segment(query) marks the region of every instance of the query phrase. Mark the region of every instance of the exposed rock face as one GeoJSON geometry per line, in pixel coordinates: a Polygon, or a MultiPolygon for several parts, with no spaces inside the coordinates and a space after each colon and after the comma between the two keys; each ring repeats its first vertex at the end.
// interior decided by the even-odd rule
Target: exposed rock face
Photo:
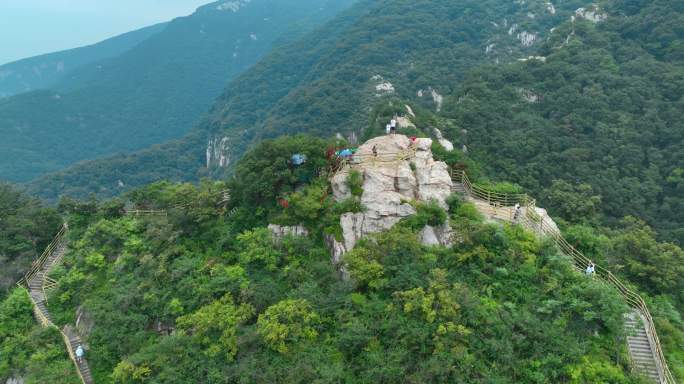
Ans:
{"type": "Polygon", "coordinates": [[[519,33],[518,32],[517,37],[520,41],[523,47],[529,47],[533,45],[537,40],[537,36],[538,37],[536,33],[531,33],[527,31],[523,31],[519,33]]]}
{"type": "Polygon", "coordinates": [[[556,13],[556,9],[554,5],[550,2],[547,2],[546,5],[547,5],[547,9],[550,14],[555,15],[556,13]]]}
{"type": "MultiPolygon", "coordinates": [[[[414,142],[404,135],[388,135],[375,138],[362,145],[357,152],[357,158],[361,160],[339,172],[332,178],[331,182],[335,199],[339,201],[351,197],[351,193],[346,181],[352,169],[360,172],[363,178],[363,193],[360,200],[367,210],[360,213],[348,213],[341,216],[340,222],[343,232],[343,241],[339,242],[334,239],[329,239],[333,262],[339,263],[343,254],[354,248],[358,240],[368,235],[389,229],[403,218],[417,213],[409,201],[414,200],[426,202],[432,200],[436,201],[442,208],[447,209],[446,198],[451,194],[452,184],[446,163],[433,160],[431,150],[432,140],[425,138],[418,139],[414,142]],[[374,146],[379,156],[374,158],[372,152],[374,146]]],[[[449,245],[450,230],[444,228],[439,230],[432,230],[433,235],[429,239],[431,244],[449,245]]]]}
{"type": "Polygon", "coordinates": [[[442,133],[439,129],[435,128],[434,129],[435,136],[440,144],[446,151],[450,152],[454,150],[454,148],[453,143],[452,143],[444,137],[442,133]]]}
{"type": "Polygon", "coordinates": [[[230,158],[228,154],[229,147],[227,142],[229,141],[228,137],[215,137],[209,139],[206,151],[206,160],[207,168],[211,168],[212,166],[223,167],[227,167],[230,163],[230,158]]]}
{"type": "Polygon", "coordinates": [[[586,8],[579,8],[575,11],[575,15],[579,18],[582,18],[590,21],[594,23],[598,23],[607,20],[608,15],[602,11],[598,5],[592,5],[586,8]]]}
{"type": "Polygon", "coordinates": [[[326,235],[325,238],[326,243],[331,253],[331,258],[332,264],[336,266],[341,275],[343,279],[347,280],[349,279],[349,275],[343,262],[342,261],[343,256],[347,251],[344,244],[337,241],[333,235],[326,235]]]}
{"type": "Polygon", "coordinates": [[[81,306],[77,309],[76,316],[76,330],[79,335],[87,337],[91,332],[95,324],[94,320],[90,314],[81,306]]]}
{"type": "Polygon", "coordinates": [[[400,116],[396,118],[398,127],[401,128],[416,128],[415,124],[407,117],[400,116]]]}
{"type": "Polygon", "coordinates": [[[508,33],[508,35],[512,35],[516,32],[518,28],[518,24],[514,24],[509,28],[508,33]]]}
{"type": "Polygon", "coordinates": [[[435,245],[448,246],[452,245],[453,232],[448,224],[445,224],[439,227],[433,227],[428,225],[424,227],[419,236],[422,243],[426,245],[437,246],[435,245]]]}
{"type": "Polygon", "coordinates": [[[522,98],[526,101],[530,103],[535,103],[540,101],[541,97],[537,94],[530,90],[522,88],[519,88],[518,91],[522,98]]]}
{"type": "Polygon", "coordinates": [[[159,320],[158,320],[154,322],[154,331],[158,333],[160,335],[168,336],[172,334],[175,330],[175,326],[171,324],[165,323],[159,320]]]}
{"type": "Polygon", "coordinates": [[[422,89],[417,92],[417,96],[422,98],[426,95],[430,95],[432,98],[436,106],[436,111],[440,113],[443,103],[444,99],[442,95],[437,92],[434,88],[430,87],[426,88],[428,89],[422,89]]]}
{"type": "Polygon", "coordinates": [[[269,224],[268,227],[272,234],[273,238],[276,242],[280,242],[284,237],[289,236],[308,236],[308,230],[301,225],[295,226],[282,226],[273,224],[269,224]]]}
{"type": "Polygon", "coordinates": [[[526,58],[522,58],[517,60],[523,62],[531,61],[535,61],[546,62],[546,57],[542,56],[529,56],[526,58]]]}
{"type": "Polygon", "coordinates": [[[376,94],[374,96],[379,97],[392,94],[395,92],[395,88],[391,82],[387,81],[380,75],[376,75],[371,78],[371,82],[375,82],[375,88],[376,94]]]}
{"type": "Polygon", "coordinates": [[[252,1],[250,0],[239,0],[235,1],[227,1],[220,4],[215,7],[219,11],[227,11],[236,12],[246,5],[252,1]]]}

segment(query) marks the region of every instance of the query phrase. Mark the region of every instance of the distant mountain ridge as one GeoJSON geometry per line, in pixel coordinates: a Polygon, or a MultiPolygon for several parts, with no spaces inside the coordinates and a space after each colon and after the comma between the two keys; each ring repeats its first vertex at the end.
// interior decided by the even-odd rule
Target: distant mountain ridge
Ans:
{"type": "Polygon", "coordinates": [[[419,111],[419,128],[429,135],[437,127],[464,152],[457,156],[475,158],[497,178],[517,181],[571,220],[597,220],[614,225],[627,215],[642,217],[667,240],[684,243],[681,215],[684,167],[681,121],[677,116],[683,101],[682,32],[675,26],[684,25],[684,10],[679,4],[661,0],[650,2],[629,1],[505,2],[389,1],[364,1],[301,40],[275,50],[230,85],[192,135],[168,145],[160,145],[137,154],[82,164],[31,183],[31,190],[52,198],[63,194],[93,192],[106,196],[159,179],[194,180],[205,175],[223,176],[247,148],[265,138],[302,132],[328,137],[338,134],[351,139],[380,132],[387,112],[405,113],[404,103],[419,111]],[[603,201],[600,205],[572,205],[578,195],[581,201],[603,201]]]}
{"type": "Polygon", "coordinates": [[[121,191],[120,184],[128,187],[166,178],[182,180],[225,171],[217,157],[227,159],[222,165],[233,163],[251,145],[261,139],[287,133],[307,132],[324,136],[341,135],[359,137],[367,127],[369,110],[393,97],[404,98],[435,112],[441,96],[452,92],[469,69],[487,62],[515,60],[531,54],[553,25],[567,19],[585,2],[573,0],[549,10],[542,3],[517,4],[495,0],[454,2],[445,0],[404,2],[365,0],[339,15],[322,27],[289,44],[276,49],[229,85],[215,103],[208,115],[186,139],[148,149],[136,154],[82,163],[58,173],[46,176],[32,185],[45,190],[44,196],[54,197],[63,193],[82,194],[85,190],[109,196],[121,191]],[[488,49],[495,40],[498,49],[488,49]],[[534,19],[528,15],[535,11],[534,19]]]}
{"type": "Polygon", "coordinates": [[[316,0],[298,1],[254,0],[240,3],[242,7],[226,6],[235,2],[220,1],[201,7],[192,15],[175,19],[160,32],[118,56],[85,65],[71,72],[50,90],[23,94],[0,101],[0,134],[4,139],[0,144],[0,180],[26,181],[48,172],[53,172],[79,161],[119,152],[129,152],[179,137],[188,131],[232,79],[255,63],[276,44],[292,39],[322,23],[354,0],[316,0]]]}
{"type": "Polygon", "coordinates": [[[166,27],[167,23],[162,23],[119,35],[91,45],[37,56],[8,63],[0,66],[0,97],[8,97],[20,93],[52,87],[65,77],[67,73],[82,66],[119,55],[152,36],[160,32],[166,27]]]}

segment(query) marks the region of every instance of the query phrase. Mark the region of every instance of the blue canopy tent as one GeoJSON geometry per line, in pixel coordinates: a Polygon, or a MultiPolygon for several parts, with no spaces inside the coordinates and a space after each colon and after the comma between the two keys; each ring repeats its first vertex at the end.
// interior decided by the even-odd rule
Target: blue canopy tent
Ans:
{"type": "Polygon", "coordinates": [[[299,166],[305,163],[307,159],[306,155],[302,154],[293,154],[291,158],[292,164],[296,166],[299,166]]]}

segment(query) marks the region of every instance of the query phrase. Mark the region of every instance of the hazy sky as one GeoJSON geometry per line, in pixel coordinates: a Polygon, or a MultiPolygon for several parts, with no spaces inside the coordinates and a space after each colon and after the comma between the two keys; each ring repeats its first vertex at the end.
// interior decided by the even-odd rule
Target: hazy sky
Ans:
{"type": "Polygon", "coordinates": [[[0,0],[0,64],[35,55],[91,44],[128,31],[192,13],[199,6],[213,1],[211,0],[0,0]]]}

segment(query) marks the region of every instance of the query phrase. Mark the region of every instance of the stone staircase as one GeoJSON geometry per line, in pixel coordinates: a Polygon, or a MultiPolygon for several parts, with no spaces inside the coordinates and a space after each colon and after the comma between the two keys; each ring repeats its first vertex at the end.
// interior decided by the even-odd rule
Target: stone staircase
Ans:
{"type": "Polygon", "coordinates": [[[652,348],[648,333],[641,315],[635,311],[625,316],[625,328],[628,334],[627,339],[628,347],[634,368],[644,376],[654,383],[662,383],[656,359],[655,354],[652,348]]]}
{"type": "Polygon", "coordinates": [[[47,308],[45,301],[35,301],[36,306],[37,308],[47,320],[49,323],[53,323],[53,320],[47,308]]]}
{"type": "MultiPolygon", "coordinates": [[[[65,326],[63,330],[64,334],[67,336],[69,343],[69,348],[75,352],[79,345],[83,345],[82,341],[76,332],[69,326],[65,326]]],[[[84,358],[79,361],[76,361],[76,364],[79,370],[84,383],[87,384],[92,384],[94,383],[90,369],[87,362],[85,358],[84,358]]]]}
{"type": "MultiPolygon", "coordinates": [[[[61,260],[66,252],[67,248],[65,239],[60,239],[37,271],[28,278],[25,282],[34,305],[34,312],[39,322],[45,327],[56,327],[50,314],[47,305],[47,300],[44,287],[47,276],[61,260]]],[[[86,360],[77,361],[75,357],[75,352],[78,346],[83,344],[80,338],[74,330],[67,325],[61,332],[64,338],[65,344],[69,349],[69,354],[77,368],[80,376],[84,384],[93,384],[94,382],[88,365],[86,360]]]]}

